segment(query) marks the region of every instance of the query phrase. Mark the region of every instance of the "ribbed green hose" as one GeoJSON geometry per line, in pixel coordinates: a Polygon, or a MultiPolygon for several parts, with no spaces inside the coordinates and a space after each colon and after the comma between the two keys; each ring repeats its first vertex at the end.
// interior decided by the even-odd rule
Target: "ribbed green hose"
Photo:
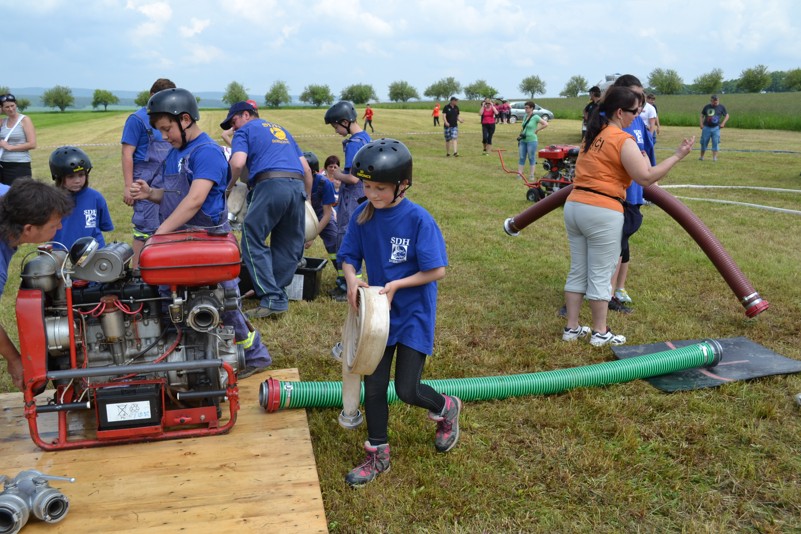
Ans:
{"type": "MultiPolygon", "coordinates": [[[[455,395],[464,401],[499,399],[517,396],[554,394],[580,387],[600,386],[662,375],[693,368],[715,366],[720,360],[722,353],[720,345],[715,340],[707,340],[696,345],[635,357],[574,368],[525,374],[474,378],[427,380],[422,381],[442,394],[455,395]]],[[[324,407],[342,407],[342,382],[282,382],[271,378],[262,383],[259,399],[260,404],[269,412],[287,408],[324,407]]],[[[389,383],[388,402],[392,403],[398,400],[393,381],[389,383]]],[[[364,390],[362,386],[361,403],[364,398],[364,390]]]]}

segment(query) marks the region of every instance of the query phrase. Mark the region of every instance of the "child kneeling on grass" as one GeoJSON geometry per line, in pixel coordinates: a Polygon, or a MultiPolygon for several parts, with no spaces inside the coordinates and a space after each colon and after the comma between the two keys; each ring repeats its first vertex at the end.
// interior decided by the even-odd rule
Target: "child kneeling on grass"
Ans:
{"type": "Polygon", "coordinates": [[[462,404],[457,397],[440,394],[420,381],[426,357],[433,352],[434,328],[436,315],[437,281],[444,277],[447,261],[444,239],[435,221],[427,211],[403,197],[412,182],[412,156],[405,145],[394,139],[380,139],[363,146],[353,159],[352,173],[364,183],[364,192],[368,200],[355,210],[350,220],[339,254],[346,280],[348,303],[357,308],[358,287],[384,286],[380,293],[386,295],[390,306],[389,336],[384,354],[373,374],[364,377],[364,401],[369,438],[364,445],[367,455],[366,460],[347,474],[345,482],[354,487],[366,484],[390,468],[390,450],[387,433],[389,411],[387,393],[393,357],[397,351],[395,387],[398,396],[403,402],[428,409],[430,418],[437,422],[435,445],[438,451],[447,452],[455,446],[459,438],[459,417],[462,404]],[[356,269],[364,260],[370,284],[357,277],[356,269]]]}

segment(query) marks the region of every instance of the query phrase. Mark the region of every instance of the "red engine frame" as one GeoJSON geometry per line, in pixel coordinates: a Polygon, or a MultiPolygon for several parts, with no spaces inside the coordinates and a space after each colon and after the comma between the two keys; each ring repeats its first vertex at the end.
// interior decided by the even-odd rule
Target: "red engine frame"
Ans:
{"type": "Polygon", "coordinates": [[[502,168],[506,173],[518,175],[529,190],[527,197],[529,200],[536,201],[541,199],[555,189],[573,184],[572,180],[563,178],[561,171],[564,170],[564,160],[567,158],[570,151],[580,147],[573,145],[549,145],[538,151],[538,157],[547,161],[548,166],[546,175],[535,181],[530,181],[524,174],[517,171],[508,169],[505,165],[502,154],[502,149],[497,150],[500,160],[502,168]]]}

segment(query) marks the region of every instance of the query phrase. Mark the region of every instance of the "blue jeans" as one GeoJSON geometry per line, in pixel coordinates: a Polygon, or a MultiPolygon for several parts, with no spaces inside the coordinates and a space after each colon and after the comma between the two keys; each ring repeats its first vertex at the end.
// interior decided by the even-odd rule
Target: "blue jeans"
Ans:
{"type": "Polygon", "coordinates": [[[538,145],[538,141],[519,141],[519,159],[518,164],[521,166],[525,165],[526,158],[527,156],[531,167],[533,168],[536,162],[536,158],[538,145]]]}
{"type": "Polygon", "coordinates": [[[288,310],[288,299],[284,290],[291,282],[302,257],[305,238],[305,189],[302,181],[288,178],[273,178],[258,183],[249,194],[248,212],[243,223],[242,245],[244,262],[251,276],[255,293],[260,299],[260,306],[280,311],[288,310]],[[264,244],[269,236],[270,246],[264,244]]]}
{"type": "Polygon", "coordinates": [[[711,138],[712,144],[712,151],[717,153],[720,139],[720,129],[718,126],[714,127],[704,126],[702,132],[700,143],[702,153],[706,151],[711,138]]]}

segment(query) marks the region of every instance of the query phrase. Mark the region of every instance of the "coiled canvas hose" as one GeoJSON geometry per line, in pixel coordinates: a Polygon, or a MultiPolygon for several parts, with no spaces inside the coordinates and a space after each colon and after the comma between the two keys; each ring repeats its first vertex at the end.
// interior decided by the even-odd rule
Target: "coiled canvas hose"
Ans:
{"type": "MultiPolygon", "coordinates": [[[[442,394],[455,395],[465,401],[504,399],[517,396],[554,394],[581,387],[601,386],[657,376],[694,368],[715,366],[722,359],[722,348],[716,340],[709,339],[695,345],[646,355],[574,368],[525,374],[474,378],[427,380],[422,381],[442,394]]],[[[288,408],[325,407],[342,407],[342,382],[284,382],[270,378],[260,385],[259,403],[268,413],[288,408]]],[[[388,399],[390,403],[398,401],[393,382],[389,382],[388,399]]],[[[363,389],[359,398],[363,400],[363,389]]]]}
{"type": "MultiPolygon", "coordinates": [[[[644,187],[644,199],[654,203],[679,223],[696,242],[714,265],[745,309],[746,316],[751,318],[769,308],[769,303],[761,297],[711,231],[691,210],[670,194],[657,186],[644,187]]],[[[504,220],[504,231],[511,236],[518,236],[520,231],[537,220],[564,204],[574,186],[570,185],[557,191],[515,216],[504,220]]]]}

